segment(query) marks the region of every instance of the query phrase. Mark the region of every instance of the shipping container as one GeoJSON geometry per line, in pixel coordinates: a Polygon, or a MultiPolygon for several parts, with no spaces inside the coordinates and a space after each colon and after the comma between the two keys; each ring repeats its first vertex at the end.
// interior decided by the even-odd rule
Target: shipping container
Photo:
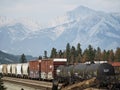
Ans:
{"type": "Polygon", "coordinates": [[[33,61],[29,61],[29,77],[35,79],[40,79],[41,67],[41,60],[35,60],[33,61]]]}
{"type": "Polygon", "coordinates": [[[41,79],[45,79],[50,80],[54,79],[54,78],[56,75],[56,71],[57,67],[61,65],[65,65],[67,61],[67,59],[61,59],[58,58],[54,59],[43,59],[41,62],[41,79]]]}
{"type": "Polygon", "coordinates": [[[16,68],[17,70],[17,77],[22,77],[22,64],[17,64],[16,68]]]}
{"type": "Polygon", "coordinates": [[[7,75],[8,71],[7,73],[7,64],[3,64],[3,75],[7,75]]]}
{"type": "Polygon", "coordinates": [[[12,65],[10,64],[8,64],[7,67],[8,76],[12,75],[12,65]]]}
{"type": "Polygon", "coordinates": [[[16,68],[17,64],[12,64],[12,76],[16,76],[17,72],[17,69],[16,68]]]}
{"type": "Polygon", "coordinates": [[[23,63],[22,65],[22,69],[23,77],[28,78],[29,72],[29,63],[23,63]]]}

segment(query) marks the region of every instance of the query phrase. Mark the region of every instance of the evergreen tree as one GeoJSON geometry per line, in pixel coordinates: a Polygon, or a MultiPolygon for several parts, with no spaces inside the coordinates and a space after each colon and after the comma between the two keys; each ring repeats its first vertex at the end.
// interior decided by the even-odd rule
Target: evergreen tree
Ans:
{"type": "Polygon", "coordinates": [[[97,61],[101,61],[101,48],[100,50],[99,46],[95,52],[95,60],[97,61]]]}
{"type": "Polygon", "coordinates": [[[47,51],[44,51],[44,57],[45,59],[48,58],[47,55],[47,51]]]}
{"type": "Polygon", "coordinates": [[[77,53],[76,62],[81,62],[82,60],[82,50],[80,46],[81,46],[79,42],[77,46],[77,52],[76,50],[77,53]]]}
{"type": "Polygon", "coordinates": [[[88,49],[85,49],[83,55],[82,59],[82,63],[87,62],[85,61],[89,61],[88,49]]]}
{"type": "Polygon", "coordinates": [[[20,59],[20,63],[26,63],[27,62],[26,57],[24,54],[22,54],[20,59]]]}
{"type": "Polygon", "coordinates": [[[52,58],[56,58],[57,56],[57,52],[55,48],[52,48],[51,54],[50,57],[52,58]]]}
{"type": "Polygon", "coordinates": [[[102,53],[102,61],[106,61],[107,59],[107,51],[105,49],[102,53]]]}
{"type": "Polygon", "coordinates": [[[89,45],[88,48],[88,54],[87,52],[88,56],[88,60],[90,61],[94,61],[95,55],[95,51],[91,45],[89,45]]]}
{"type": "Polygon", "coordinates": [[[42,58],[42,56],[39,56],[38,59],[41,60],[42,58]]]}
{"type": "Polygon", "coordinates": [[[63,53],[62,50],[59,50],[58,55],[59,58],[62,58],[63,57],[63,53]]]}
{"type": "Polygon", "coordinates": [[[71,61],[70,62],[71,64],[75,63],[76,59],[76,51],[74,46],[72,46],[71,49],[71,53],[70,54],[71,58],[70,59],[71,61]]]}
{"type": "Polygon", "coordinates": [[[78,43],[77,48],[77,53],[82,55],[82,51],[80,43],[78,43]]]}
{"type": "Polygon", "coordinates": [[[120,48],[117,48],[116,52],[115,53],[115,61],[116,61],[120,62],[120,48]]]}
{"type": "Polygon", "coordinates": [[[114,54],[113,50],[110,50],[109,56],[108,60],[110,61],[108,62],[113,62],[114,60],[114,54]]]}
{"type": "Polygon", "coordinates": [[[66,62],[70,63],[70,45],[71,44],[67,43],[66,50],[66,57],[68,61],[66,62]]]}
{"type": "Polygon", "coordinates": [[[0,76],[0,90],[6,90],[6,87],[5,89],[3,81],[0,76]]]}

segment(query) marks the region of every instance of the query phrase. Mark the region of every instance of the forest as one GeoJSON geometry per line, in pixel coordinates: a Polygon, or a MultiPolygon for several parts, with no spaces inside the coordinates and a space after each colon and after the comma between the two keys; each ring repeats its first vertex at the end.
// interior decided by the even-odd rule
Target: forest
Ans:
{"type": "MultiPolygon", "coordinates": [[[[67,60],[68,64],[79,63],[83,63],[89,61],[105,61],[112,62],[117,61],[115,62],[120,62],[120,50],[119,46],[118,48],[115,49],[117,50],[110,49],[112,50],[101,50],[100,46],[99,48],[98,46],[96,49],[90,45],[84,50],[81,49],[81,45],[79,42],[76,47],[74,46],[72,46],[68,43],[67,42],[66,49],[64,50],[57,50],[56,48],[52,48],[50,55],[50,58],[67,58],[68,62],[67,60]]],[[[47,51],[44,51],[44,58],[48,58],[47,53],[47,51]]],[[[41,57],[40,55],[39,60],[41,57]]]]}

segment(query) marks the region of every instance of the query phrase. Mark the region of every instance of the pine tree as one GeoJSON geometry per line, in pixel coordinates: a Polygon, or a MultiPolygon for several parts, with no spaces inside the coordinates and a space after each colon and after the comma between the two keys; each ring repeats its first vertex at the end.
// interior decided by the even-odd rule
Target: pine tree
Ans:
{"type": "Polygon", "coordinates": [[[83,63],[87,61],[89,61],[88,49],[85,49],[82,57],[82,63],[83,63]]]}
{"type": "Polygon", "coordinates": [[[105,49],[102,53],[102,61],[106,61],[107,59],[107,51],[105,49]]]}
{"type": "Polygon", "coordinates": [[[20,63],[26,63],[27,62],[26,57],[24,54],[22,54],[20,59],[20,63]]]}
{"type": "Polygon", "coordinates": [[[89,45],[88,48],[88,60],[90,61],[94,61],[95,55],[95,51],[91,45],[89,45]]]}
{"type": "Polygon", "coordinates": [[[44,51],[44,57],[45,59],[48,58],[47,55],[47,51],[44,51]]]}
{"type": "Polygon", "coordinates": [[[62,50],[59,50],[58,55],[59,58],[62,58],[63,57],[63,53],[62,50]]]}
{"type": "Polygon", "coordinates": [[[70,63],[70,45],[71,44],[67,43],[66,50],[66,54],[67,62],[70,63]]]}
{"type": "Polygon", "coordinates": [[[74,46],[72,46],[70,56],[71,56],[70,61],[71,59],[70,63],[72,64],[75,63],[76,59],[76,51],[74,46]]]}
{"type": "Polygon", "coordinates": [[[82,50],[80,46],[81,46],[80,43],[78,43],[76,52],[77,52],[76,62],[81,62],[82,60],[82,50]]]}
{"type": "Polygon", "coordinates": [[[110,50],[108,60],[109,62],[113,62],[114,60],[114,54],[113,50],[110,50]]]}
{"type": "Polygon", "coordinates": [[[116,52],[115,53],[115,61],[119,61],[120,63],[120,48],[117,48],[116,52]]]}
{"type": "Polygon", "coordinates": [[[52,58],[56,58],[57,56],[57,50],[54,48],[52,48],[50,57],[52,58]]]}
{"type": "Polygon", "coordinates": [[[101,61],[101,48],[100,50],[99,46],[95,52],[95,60],[97,61],[101,61]]]}
{"type": "Polygon", "coordinates": [[[42,56],[39,56],[38,59],[41,60],[42,58],[42,56]]]}
{"type": "Polygon", "coordinates": [[[6,90],[6,87],[5,89],[3,81],[0,76],[0,90],[6,90]]]}

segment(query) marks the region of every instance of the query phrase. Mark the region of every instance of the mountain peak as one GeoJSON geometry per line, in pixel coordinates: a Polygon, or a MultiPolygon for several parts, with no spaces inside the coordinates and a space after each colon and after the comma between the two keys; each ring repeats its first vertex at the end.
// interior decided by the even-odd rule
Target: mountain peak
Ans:
{"type": "Polygon", "coordinates": [[[93,10],[87,7],[83,6],[80,6],[76,8],[73,10],[81,11],[82,10],[89,11],[93,11],[93,10]]]}
{"type": "Polygon", "coordinates": [[[80,6],[76,8],[69,12],[67,13],[76,13],[79,14],[77,13],[83,14],[92,13],[96,12],[95,11],[87,7],[83,6],[80,6]]]}

